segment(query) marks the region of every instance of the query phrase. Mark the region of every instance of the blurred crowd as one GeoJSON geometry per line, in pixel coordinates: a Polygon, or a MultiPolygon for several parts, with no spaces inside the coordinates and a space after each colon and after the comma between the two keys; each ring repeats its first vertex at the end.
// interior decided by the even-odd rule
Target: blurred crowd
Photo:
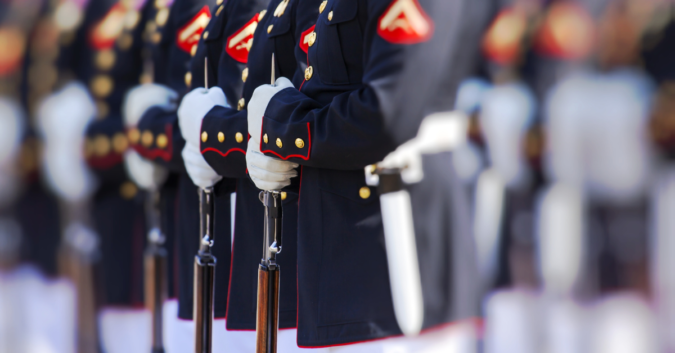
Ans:
{"type": "Polygon", "coordinates": [[[157,344],[168,353],[194,350],[193,265],[202,237],[197,189],[214,188],[216,255],[213,352],[248,352],[254,348],[256,270],[263,230],[263,210],[257,199],[259,190],[283,190],[285,252],[281,254],[280,353],[312,348],[329,352],[643,353],[675,351],[675,3],[663,0],[0,0],[0,353],[159,352],[157,344]],[[166,279],[155,283],[147,263],[161,246],[166,279]],[[164,289],[162,309],[151,306],[159,282],[164,289]],[[264,115],[263,123],[251,123],[251,111],[264,115]],[[162,313],[163,326],[153,322],[153,311],[162,313]]]}

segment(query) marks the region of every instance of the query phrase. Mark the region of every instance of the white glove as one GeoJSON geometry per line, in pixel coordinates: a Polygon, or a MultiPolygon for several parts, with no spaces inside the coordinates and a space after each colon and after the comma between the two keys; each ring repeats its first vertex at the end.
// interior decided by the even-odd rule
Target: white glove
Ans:
{"type": "Polygon", "coordinates": [[[135,127],[147,110],[154,106],[160,106],[166,110],[172,110],[176,109],[176,105],[175,101],[178,96],[176,92],[165,86],[154,84],[143,84],[131,89],[126,96],[123,105],[123,117],[126,128],[135,127]]]}
{"type": "Polygon", "coordinates": [[[211,187],[223,178],[219,175],[210,167],[201,154],[198,147],[196,147],[191,144],[186,144],[182,152],[182,156],[188,173],[191,179],[195,185],[201,188],[211,187]]]}
{"type": "Polygon", "coordinates": [[[22,139],[24,115],[22,110],[17,102],[8,98],[0,97],[0,166],[2,166],[12,162],[18,153],[21,139],[22,139]]]}
{"type": "Polygon", "coordinates": [[[183,136],[187,143],[192,145],[198,149],[200,145],[200,136],[202,120],[209,111],[215,106],[220,106],[229,107],[222,89],[218,87],[214,87],[210,89],[197,88],[188,93],[183,99],[178,110],[179,125],[183,136]]]}
{"type": "Polygon", "coordinates": [[[247,112],[249,134],[251,135],[249,142],[246,156],[249,175],[259,189],[268,191],[275,190],[280,190],[291,183],[290,179],[297,176],[297,170],[298,164],[269,157],[261,153],[259,148],[261,139],[262,120],[270,100],[276,94],[284,89],[294,87],[290,80],[284,77],[280,77],[273,85],[260,85],[254,92],[249,102],[247,112]]]}
{"type": "Polygon", "coordinates": [[[259,189],[269,191],[276,190],[280,190],[291,184],[291,178],[296,177],[298,164],[267,156],[259,151],[259,145],[250,138],[246,155],[247,166],[249,174],[252,180],[259,189]]]}
{"type": "Polygon", "coordinates": [[[290,80],[284,77],[280,77],[275,83],[274,85],[262,85],[256,88],[249,102],[247,110],[248,126],[249,133],[251,136],[251,141],[255,141],[259,146],[261,139],[262,120],[268,105],[273,96],[284,89],[294,87],[290,80]]]}
{"type": "Polygon", "coordinates": [[[78,201],[88,196],[94,190],[94,179],[85,163],[82,149],[86,128],[95,115],[96,109],[93,100],[84,86],[79,83],[71,83],[60,91],[53,94],[44,100],[38,109],[38,128],[42,134],[45,141],[43,157],[43,163],[46,171],[47,181],[57,194],[68,201],[78,201]]]}
{"type": "Polygon", "coordinates": [[[528,177],[528,172],[523,154],[523,145],[524,137],[534,117],[536,102],[530,90],[525,86],[519,83],[513,83],[496,86],[487,93],[482,102],[480,121],[487,144],[491,164],[501,175],[508,187],[513,187],[526,181],[528,177]]]}
{"type": "Polygon", "coordinates": [[[127,173],[137,186],[146,190],[157,190],[163,183],[168,175],[168,171],[164,168],[154,163],[143,158],[135,150],[128,150],[124,156],[124,161],[127,173]]]}
{"type": "Polygon", "coordinates": [[[421,124],[416,137],[399,146],[395,151],[386,156],[384,160],[377,165],[382,168],[402,168],[401,176],[406,183],[411,184],[419,182],[423,179],[422,160],[422,154],[432,154],[455,150],[465,142],[468,123],[468,118],[464,112],[460,111],[451,111],[453,112],[436,113],[429,116],[424,119],[421,124]]]}

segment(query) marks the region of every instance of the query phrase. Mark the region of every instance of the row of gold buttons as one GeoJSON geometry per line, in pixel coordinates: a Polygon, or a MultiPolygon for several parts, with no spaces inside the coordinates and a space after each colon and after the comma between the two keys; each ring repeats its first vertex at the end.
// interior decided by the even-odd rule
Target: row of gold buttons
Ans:
{"type": "MultiPolygon", "coordinates": [[[[235,135],[235,139],[237,143],[242,143],[244,139],[242,133],[238,132],[235,135]]],[[[205,143],[206,142],[208,141],[208,133],[204,130],[201,135],[201,141],[205,143]]],[[[221,143],[225,141],[225,135],[223,132],[219,132],[217,136],[219,142],[221,142],[221,143]]]]}
{"type": "Polygon", "coordinates": [[[136,144],[140,141],[142,145],[146,147],[150,147],[154,142],[157,147],[162,148],[166,148],[168,145],[168,137],[163,133],[158,134],[156,138],[150,130],[146,130],[141,134],[139,130],[134,128],[128,131],[128,137],[132,144],[136,144]]]}
{"type": "MultiPolygon", "coordinates": [[[[296,147],[301,148],[303,148],[305,145],[304,141],[300,138],[295,139],[295,143],[296,147]]],[[[280,138],[277,138],[276,143],[276,144],[278,148],[282,148],[283,146],[283,144],[280,138]]],[[[266,134],[264,134],[263,138],[263,142],[267,144],[269,142],[268,135],[266,134]]]]}

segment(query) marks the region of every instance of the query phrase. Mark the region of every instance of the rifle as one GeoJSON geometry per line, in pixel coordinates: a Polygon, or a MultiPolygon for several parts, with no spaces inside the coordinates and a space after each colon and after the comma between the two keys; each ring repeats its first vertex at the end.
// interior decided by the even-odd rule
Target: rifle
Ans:
{"type": "MultiPolygon", "coordinates": [[[[212,328],[214,301],[214,282],[215,270],[217,259],[213,256],[212,251],[214,232],[214,212],[213,187],[199,188],[200,216],[200,244],[198,252],[195,258],[194,274],[193,317],[196,323],[195,338],[195,353],[210,353],[212,349],[212,328]]],[[[204,71],[205,87],[208,91],[208,57],[206,57],[204,71]]]]}
{"type": "Polygon", "coordinates": [[[88,215],[89,205],[85,200],[81,202],[63,202],[60,208],[62,219],[67,226],[64,230],[62,241],[58,251],[58,261],[59,273],[63,276],[70,279],[74,286],[77,300],[76,307],[76,353],[96,353],[100,351],[99,340],[94,275],[94,267],[99,258],[99,238],[89,225],[91,222],[88,215]]]}
{"type": "Polygon", "coordinates": [[[195,353],[210,353],[212,349],[212,330],[213,310],[214,288],[214,279],[216,263],[216,258],[212,255],[213,237],[213,217],[214,213],[213,196],[213,188],[210,187],[199,190],[200,207],[200,234],[202,234],[199,251],[195,258],[194,275],[194,301],[193,314],[196,325],[195,338],[195,353]]]}
{"type": "Polygon", "coordinates": [[[282,214],[281,191],[261,191],[259,197],[265,208],[263,255],[258,271],[257,313],[256,322],[256,353],[276,353],[279,309],[279,267],[276,261],[276,255],[282,251],[282,214]]]}
{"type": "Polygon", "coordinates": [[[149,192],[146,204],[146,210],[149,228],[148,235],[148,242],[144,256],[145,286],[145,305],[151,311],[152,317],[152,353],[164,353],[163,340],[163,304],[167,298],[168,289],[167,274],[167,251],[164,246],[165,241],[165,237],[160,228],[159,200],[160,194],[156,189],[149,192]]]}
{"type": "MultiPolygon", "coordinates": [[[[282,251],[282,214],[281,191],[260,191],[259,198],[265,207],[263,255],[258,271],[258,282],[256,328],[256,353],[276,353],[279,309],[279,267],[276,261],[276,255],[282,251]]],[[[275,85],[275,61],[273,52],[271,71],[271,84],[275,85]]]]}

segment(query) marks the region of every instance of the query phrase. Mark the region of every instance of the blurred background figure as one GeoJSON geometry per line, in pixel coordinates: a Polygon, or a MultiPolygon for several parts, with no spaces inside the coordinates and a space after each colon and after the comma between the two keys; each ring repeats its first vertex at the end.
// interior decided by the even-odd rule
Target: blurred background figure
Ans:
{"type": "Polygon", "coordinates": [[[0,352],[72,352],[75,347],[75,298],[72,284],[57,277],[57,245],[60,239],[60,223],[56,200],[40,182],[41,171],[39,160],[40,144],[36,136],[36,121],[34,116],[40,96],[50,91],[55,83],[57,71],[52,62],[58,53],[57,30],[52,22],[46,18],[49,8],[46,1],[5,1],[0,4],[0,82],[0,160],[0,352]]]}
{"type": "MultiPolygon", "coordinates": [[[[675,4],[668,0],[409,0],[423,7],[433,21],[436,35],[428,42],[407,46],[400,73],[377,87],[387,131],[398,145],[431,137],[417,133],[425,117],[434,113],[455,111],[467,119],[465,140],[444,153],[420,153],[395,168],[424,176],[400,187],[409,193],[422,303],[422,321],[404,332],[414,335],[434,321],[472,318],[453,328],[421,333],[453,352],[520,353],[650,353],[675,351],[675,57],[675,4]]],[[[188,89],[203,86],[203,56],[221,57],[224,37],[215,33],[227,25],[228,6],[219,0],[0,0],[0,352],[150,352],[152,333],[151,315],[144,305],[143,257],[149,227],[161,228],[167,256],[167,301],[164,312],[166,352],[192,349],[192,267],[197,245],[198,198],[180,154],[185,142],[177,122],[177,104],[188,89]]],[[[230,236],[231,184],[220,183],[219,232],[230,236]]],[[[223,86],[242,82],[218,82],[218,60],[209,60],[209,82],[223,86]]],[[[216,301],[216,318],[225,316],[226,299],[216,301]]],[[[229,245],[217,257],[229,263],[229,245]]],[[[432,131],[450,139],[456,130],[432,131]]],[[[221,280],[217,292],[225,293],[229,283],[221,280]]]]}

